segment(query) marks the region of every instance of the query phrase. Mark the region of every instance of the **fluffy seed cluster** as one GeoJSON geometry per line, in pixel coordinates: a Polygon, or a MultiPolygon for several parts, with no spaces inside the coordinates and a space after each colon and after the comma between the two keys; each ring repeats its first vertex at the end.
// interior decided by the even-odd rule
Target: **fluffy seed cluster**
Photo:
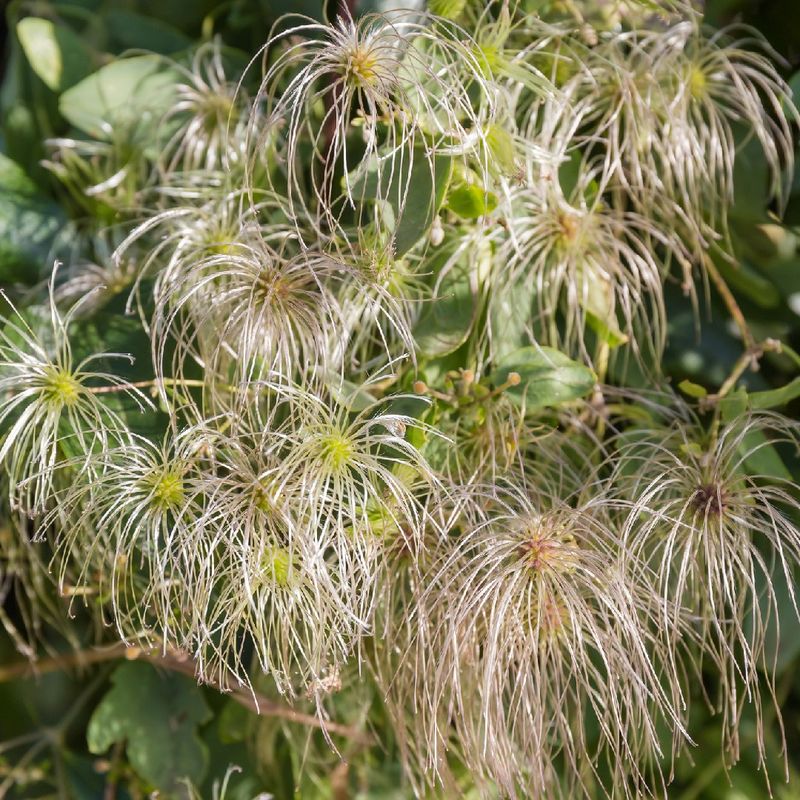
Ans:
{"type": "Polygon", "coordinates": [[[800,491],[777,455],[797,448],[800,430],[785,417],[719,396],[692,408],[668,390],[654,398],[606,388],[606,379],[632,365],[657,380],[668,320],[664,286],[675,281],[689,294],[707,281],[711,251],[731,257],[728,224],[736,150],[749,139],[763,148],[776,201],[783,199],[793,154],[790,92],[752,31],[708,34],[692,8],[631,9],[613,26],[541,21],[508,3],[432,2],[430,12],[283,20],[244,76],[228,74],[219,44],[203,45],[188,65],[172,65],[174,101],[151,133],[159,147],[131,150],[123,167],[116,143],[134,135],[126,119],[104,141],[52,141],[51,171],[114,231],[97,231],[88,259],[51,274],[45,301],[17,309],[5,295],[0,341],[0,464],[13,533],[49,542],[62,591],[96,609],[126,643],[182,650],[195,660],[199,677],[228,689],[264,673],[287,699],[312,698],[320,715],[352,667],[378,688],[414,791],[462,794],[464,770],[481,797],[641,796],[663,790],[669,774],[661,765],[691,743],[689,716],[700,671],[713,669],[729,760],[738,759],[737,732],[744,705],[769,700],[773,672],[766,632],[779,609],[773,584],[777,573],[790,588],[800,557],[800,491]],[[79,335],[116,313],[136,330],[143,380],[107,366],[115,354],[79,335]]]}

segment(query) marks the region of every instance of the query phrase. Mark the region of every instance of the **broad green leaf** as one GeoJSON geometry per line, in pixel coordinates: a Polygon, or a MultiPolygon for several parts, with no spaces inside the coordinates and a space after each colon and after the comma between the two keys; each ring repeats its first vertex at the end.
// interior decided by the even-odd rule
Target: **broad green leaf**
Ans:
{"type": "Polygon", "coordinates": [[[578,301],[585,312],[586,324],[594,331],[596,335],[610,347],[615,348],[628,342],[629,337],[619,329],[618,323],[614,309],[613,296],[613,290],[609,281],[594,270],[580,270],[580,277],[581,289],[578,301]]]}
{"type": "MultiPolygon", "coordinates": [[[[777,561],[770,579],[775,595],[779,618],[777,621],[773,613],[767,625],[765,647],[768,663],[772,663],[772,658],[776,657],[776,667],[779,674],[800,654],[800,622],[797,617],[792,600],[792,593],[797,591],[797,581],[793,577],[791,590],[779,561],[777,561]]],[[[759,600],[764,618],[769,612],[767,591],[760,591],[759,600]]]]}
{"type": "Polygon", "coordinates": [[[559,167],[558,174],[558,180],[562,191],[565,197],[570,197],[576,188],[583,167],[581,153],[577,150],[573,150],[569,158],[562,162],[559,167]]]}
{"type": "Polygon", "coordinates": [[[131,661],[121,664],[112,675],[112,686],[93,713],[87,729],[87,741],[90,752],[101,755],[116,742],[126,741],[127,757],[139,776],[164,792],[175,791],[181,779],[187,778],[197,784],[201,781],[207,768],[208,756],[205,748],[197,736],[197,726],[207,721],[211,714],[200,689],[187,677],[173,673],[163,674],[146,662],[131,661]]]}
{"type": "Polygon", "coordinates": [[[780,304],[781,295],[773,283],[760,274],[744,260],[735,265],[731,265],[725,258],[714,259],[716,265],[726,282],[734,289],[744,294],[753,302],[763,308],[774,308],[780,304]]]}
{"type": "Polygon", "coordinates": [[[64,93],[59,100],[60,113],[75,127],[96,138],[107,139],[114,124],[136,121],[158,120],[173,105],[177,83],[179,76],[175,70],[166,66],[163,59],[155,55],[144,55],[115,61],[103,67],[64,93]]]}
{"type": "Polygon", "coordinates": [[[352,412],[358,413],[373,405],[376,399],[367,389],[350,381],[342,379],[339,375],[332,373],[329,376],[329,389],[333,397],[338,403],[352,412]]]}
{"type": "Polygon", "coordinates": [[[406,164],[394,171],[387,169],[382,172],[379,192],[377,173],[374,166],[352,176],[351,190],[353,195],[367,201],[381,200],[389,204],[395,221],[394,230],[395,254],[399,258],[415,244],[427,235],[435,216],[442,204],[452,171],[452,159],[444,156],[428,157],[421,148],[417,148],[410,167],[406,164]]]}
{"type": "Polygon", "coordinates": [[[421,315],[414,329],[414,335],[419,351],[426,356],[441,356],[454,351],[467,340],[477,312],[477,304],[471,281],[471,271],[468,258],[461,258],[451,267],[439,285],[436,299],[426,301],[421,315]]]}
{"type": "Polygon", "coordinates": [[[496,360],[502,360],[512,352],[525,345],[526,341],[525,333],[532,316],[532,301],[531,290],[523,284],[513,284],[495,291],[489,310],[489,323],[491,328],[493,353],[496,360]]]}
{"type": "Polygon", "coordinates": [[[749,397],[750,401],[752,407],[758,409],[768,409],[783,405],[800,396],[800,376],[782,387],[775,389],[750,393],[749,397]]]}
{"type": "Polygon", "coordinates": [[[739,449],[740,454],[744,456],[744,468],[751,475],[775,478],[786,481],[792,481],[792,476],[775,447],[769,441],[766,435],[761,430],[755,430],[747,433],[744,437],[739,449]]]}
{"type": "MultiPolygon", "coordinates": [[[[750,475],[759,476],[767,476],[791,482],[792,477],[778,452],[769,440],[763,431],[755,429],[747,432],[739,446],[739,453],[742,457],[744,470],[750,475]]],[[[744,388],[739,388],[720,401],[720,412],[722,420],[729,424],[736,424],[736,420],[744,415],[750,407],[750,397],[744,388]]]]}
{"type": "Polygon", "coordinates": [[[402,255],[427,234],[435,215],[441,206],[452,169],[452,159],[438,156],[433,158],[432,168],[426,158],[415,158],[411,171],[408,192],[401,211],[399,207],[395,207],[397,222],[395,233],[395,248],[397,257],[402,255]]]}
{"type": "Polygon", "coordinates": [[[794,74],[788,82],[792,94],[791,99],[798,110],[800,110],[800,71],[794,74]]]}
{"type": "Polygon", "coordinates": [[[495,194],[489,192],[474,184],[463,184],[450,190],[447,196],[446,207],[464,219],[476,219],[490,213],[496,208],[498,200],[495,194]]]}
{"type": "Polygon", "coordinates": [[[736,218],[756,222],[767,221],[765,210],[769,202],[769,182],[768,167],[762,148],[756,137],[748,137],[748,133],[742,125],[737,130],[737,140],[745,143],[737,149],[734,165],[734,203],[731,213],[736,218]]]}
{"type": "Polygon", "coordinates": [[[47,265],[55,237],[66,224],[64,214],[58,205],[41,194],[37,187],[17,164],[0,153],[0,284],[19,282],[31,284],[37,281],[42,270],[46,271],[52,264],[47,265]]]}
{"type": "Polygon", "coordinates": [[[747,393],[745,389],[740,387],[730,393],[719,401],[721,419],[725,422],[731,422],[737,417],[746,413],[749,407],[749,401],[747,393]]]}
{"type": "Polygon", "coordinates": [[[612,349],[627,343],[629,341],[629,337],[621,331],[612,315],[602,317],[585,307],[586,319],[587,325],[594,331],[596,335],[608,345],[612,349]]]}
{"type": "Polygon", "coordinates": [[[69,88],[88,75],[92,68],[92,58],[88,49],[81,39],[67,27],[55,24],[50,20],[34,17],[25,17],[17,24],[17,34],[26,56],[33,70],[52,91],[59,92],[69,88]]]}
{"type": "Polygon", "coordinates": [[[492,376],[494,383],[500,385],[506,382],[510,373],[515,372],[522,378],[519,386],[508,389],[510,395],[520,400],[524,398],[527,409],[537,409],[550,406],[555,406],[582,398],[591,392],[597,379],[590,369],[553,348],[536,346],[527,346],[519,349],[510,354],[499,364],[492,376]]]}
{"type": "Polygon", "coordinates": [[[95,800],[103,795],[105,784],[103,775],[99,774],[96,768],[96,759],[86,755],[73,753],[63,749],[61,754],[65,769],[65,778],[69,787],[71,800],[95,800]]]}
{"type": "Polygon", "coordinates": [[[514,172],[516,164],[516,156],[513,138],[508,131],[496,124],[490,125],[486,135],[486,143],[494,161],[502,173],[509,175],[514,172]]]}
{"type": "Polygon", "coordinates": [[[224,743],[232,743],[245,741],[248,731],[248,725],[251,715],[241,704],[232,700],[227,700],[216,718],[217,733],[220,741],[224,743]]]}
{"type": "Polygon", "coordinates": [[[451,20],[456,20],[461,14],[466,6],[466,0],[429,0],[427,6],[430,13],[451,20]]]}

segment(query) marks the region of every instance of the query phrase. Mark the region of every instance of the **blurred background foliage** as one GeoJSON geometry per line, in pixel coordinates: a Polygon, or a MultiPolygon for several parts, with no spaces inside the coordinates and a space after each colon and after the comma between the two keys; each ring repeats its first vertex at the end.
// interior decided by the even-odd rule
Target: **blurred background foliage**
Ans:
{"type": "MultiPolygon", "coordinates": [[[[162,670],[143,660],[105,659],[91,666],[68,654],[94,638],[81,614],[51,629],[44,621],[27,621],[13,594],[14,575],[47,557],[31,547],[30,552],[7,550],[0,574],[0,614],[5,632],[0,634],[0,798],[74,798],[78,800],[146,797],[158,787],[162,796],[247,799],[262,793],[275,797],[386,798],[408,798],[389,729],[380,729],[368,742],[333,736],[334,751],[319,730],[250,712],[245,701],[199,686],[178,670],[162,670]],[[42,626],[43,651],[37,676],[30,675],[12,633],[29,623],[42,626]]],[[[246,65],[282,14],[292,11],[324,20],[327,10],[322,0],[14,0],[5,6],[0,48],[0,286],[35,285],[53,253],[81,247],[81,214],[39,162],[45,157],[43,140],[70,133],[69,111],[58,98],[120,52],[141,50],[176,56],[198,41],[220,36],[232,64],[246,65]],[[59,69],[50,71],[40,60],[34,70],[30,56],[42,31],[18,26],[28,16],[52,22],[45,34],[55,40],[63,56],[59,69]]],[[[742,269],[720,264],[758,340],[772,336],[800,351],[800,170],[782,220],[768,202],[766,168],[758,148],[744,147],[738,162],[732,234],[742,269]]],[[[780,732],[774,719],[770,728],[771,785],[756,768],[755,724],[745,716],[741,734],[741,763],[726,773],[720,753],[720,721],[697,707],[691,726],[698,746],[677,760],[669,796],[678,800],[738,800],[746,798],[800,798],[800,625],[792,622],[781,631],[777,696],[783,711],[790,774],[785,782],[780,732]]],[[[677,287],[669,297],[670,337],[663,370],[677,383],[686,379],[714,391],[730,372],[742,349],[723,308],[709,292],[703,301],[699,320],[677,287]]],[[[795,0],[708,0],[704,11],[713,27],[739,22],[759,28],[781,57],[780,68],[800,94],[800,3],[795,0]]],[[[800,414],[800,385],[792,379],[796,368],[787,357],[770,353],[759,372],[745,376],[752,391],[786,386],[787,414],[800,414]]],[[[355,725],[380,719],[380,705],[364,682],[344,676],[335,707],[337,721],[355,725]]],[[[53,620],[66,618],[66,604],[43,585],[33,586],[53,620]]],[[[533,5],[556,18],[564,9],[557,0],[533,5]]],[[[379,0],[359,0],[356,13],[382,8],[379,0]]],[[[589,11],[604,0],[582,0],[589,11]]],[[[0,539],[10,536],[0,520],[0,539]]],[[[269,700],[270,688],[262,685],[263,698],[269,700]]],[[[789,605],[789,591],[783,586],[783,601],[789,605]]],[[[103,331],[106,345],[114,334],[103,331]]]]}

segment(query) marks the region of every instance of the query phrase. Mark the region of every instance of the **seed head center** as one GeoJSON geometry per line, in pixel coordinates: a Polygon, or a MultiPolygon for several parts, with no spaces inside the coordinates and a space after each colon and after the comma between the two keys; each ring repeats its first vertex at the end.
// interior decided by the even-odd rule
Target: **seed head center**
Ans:
{"type": "Polygon", "coordinates": [[[70,373],[62,369],[57,369],[47,376],[46,383],[46,391],[48,399],[60,405],[69,406],[75,405],[80,397],[81,383],[70,373]]]}
{"type": "Polygon", "coordinates": [[[691,501],[694,509],[699,513],[717,516],[725,511],[729,499],[724,488],[714,483],[703,485],[696,489],[691,501]]]}
{"type": "Polygon", "coordinates": [[[153,496],[157,505],[163,509],[175,509],[180,505],[184,497],[184,491],[183,476],[178,472],[174,470],[166,470],[155,476],[153,484],[153,496]]]}

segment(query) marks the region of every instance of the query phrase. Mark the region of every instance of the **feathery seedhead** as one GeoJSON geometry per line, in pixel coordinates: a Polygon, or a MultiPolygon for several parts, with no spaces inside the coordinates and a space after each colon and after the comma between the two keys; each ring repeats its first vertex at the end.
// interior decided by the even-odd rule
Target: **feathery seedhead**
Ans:
{"type": "Polygon", "coordinates": [[[277,690],[292,696],[319,682],[329,669],[345,661],[358,627],[344,612],[336,577],[305,522],[304,508],[282,486],[286,476],[275,448],[281,436],[270,430],[230,433],[225,422],[209,432],[215,454],[213,469],[203,470],[198,488],[207,501],[189,533],[194,557],[190,636],[202,676],[227,686],[233,683],[249,684],[251,677],[243,646],[245,640],[252,644],[259,667],[274,680],[277,690]]]}
{"type": "Polygon", "coordinates": [[[704,516],[719,516],[725,513],[729,504],[731,499],[725,486],[712,483],[699,486],[692,497],[691,502],[697,514],[704,516]]]}
{"type": "Polygon", "coordinates": [[[170,137],[162,146],[161,167],[164,178],[179,170],[186,172],[202,169],[211,172],[230,168],[243,160],[244,133],[249,114],[258,115],[257,108],[250,105],[246,94],[226,78],[220,41],[203,43],[195,52],[189,68],[177,63],[170,64],[185,79],[176,85],[176,100],[160,124],[170,137]]]}
{"type": "Polygon", "coordinates": [[[662,283],[672,261],[685,262],[684,251],[677,237],[646,217],[630,211],[618,211],[606,203],[604,192],[611,187],[597,186],[595,171],[583,164],[570,197],[566,197],[557,181],[544,178],[530,186],[511,191],[508,240],[501,245],[510,280],[500,280],[498,292],[523,291],[535,296],[539,314],[533,326],[539,340],[589,359],[591,355],[585,351],[588,330],[593,329],[616,344],[630,342],[636,356],[648,350],[658,355],[663,347],[666,325],[662,283]]]}
{"type": "Polygon", "coordinates": [[[86,455],[86,469],[75,482],[59,491],[46,521],[57,530],[56,546],[60,580],[69,572],[76,573],[78,585],[90,587],[109,601],[114,623],[122,640],[183,647],[191,640],[196,605],[202,603],[207,555],[197,543],[198,525],[204,502],[200,494],[201,441],[208,436],[201,430],[188,429],[172,438],[168,435],[160,448],[142,437],[131,434],[126,442],[86,455]]]}
{"type": "Polygon", "coordinates": [[[539,572],[549,571],[560,575],[575,568],[576,543],[574,535],[570,532],[567,520],[547,518],[536,518],[523,527],[520,545],[521,556],[526,564],[533,570],[539,572]]]}
{"type": "MultiPolygon", "coordinates": [[[[463,528],[421,595],[419,617],[428,622],[420,631],[420,646],[433,651],[417,735],[435,744],[450,740],[475,775],[510,796],[574,796],[573,792],[589,794],[593,780],[611,794],[633,795],[648,784],[647,765],[659,752],[657,721],[677,726],[672,707],[651,660],[645,624],[637,607],[644,586],[623,578],[614,565],[619,540],[608,518],[608,503],[599,493],[575,507],[540,487],[506,485],[470,490],[478,505],[466,504],[466,516],[456,523],[463,528]],[[599,738],[593,740],[584,728],[589,708],[599,723],[599,738]],[[608,778],[601,778],[600,760],[608,764],[608,778]]],[[[440,756],[436,744],[428,756],[429,767],[435,770],[440,756]]]]}
{"type": "MultiPolygon", "coordinates": [[[[84,303],[92,303],[92,292],[85,296],[62,315],[55,303],[56,268],[48,284],[48,302],[39,320],[30,322],[22,316],[4,294],[0,294],[10,313],[1,317],[4,326],[0,332],[0,425],[4,429],[0,447],[0,460],[8,476],[9,501],[12,507],[32,516],[42,513],[51,501],[56,474],[63,467],[73,472],[92,468],[91,454],[126,440],[128,431],[124,420],[101,401],[91,388],[98,383],[113,387],[124,387],[125,382],[117,376],[90,370],[91,363],[102,358],[132,358],[123,354],[101,353],[88,356],[75,364],[69,334],[70,325],[84,303]],[[69,457],[76,452],[80,454],[77,460],[69,457]]],[[[141,409],[150,404],[138,390],[125,388],[127,393],[141,409]]]]}
{"type": "Polygon", "coordinates": [[[354,454],[353,443],[345,433],[332,426],[331,429],[320,431],[318,443],[323,473],[334,475],[341,474],[346,471],[352,462],[354,454]]]}
{"type": "MultiPolygon", "coordinates": [[[[773,581],[786,579],[795,609],[793,571],[800,562],[800,530],[797,525],[800,491],[784,468],[776,469],[774,446],[798,448],[800,437],[796,424],[771,412],[744,412],[709,427],[687,407],[671,397],[676,413],[661,410],[663,426],[625,431],[614,480],[630,510],[624,525],[621,555],[628,575],[651,576],[653,607],[674,670],[709,658],[719,672],[720,690],[718,706],[724,715],[724,737],[729,760],[738,761],[738,726],[745,698],[757,706],[757,718],[761,720],[762,689],[760,669],[772,680],[774,664],[766,648],[767,626],[781,621],[773,581]]],[[[765,758],[763,731],[759,722],[757,743],[761,763],[765,758]]]]}

